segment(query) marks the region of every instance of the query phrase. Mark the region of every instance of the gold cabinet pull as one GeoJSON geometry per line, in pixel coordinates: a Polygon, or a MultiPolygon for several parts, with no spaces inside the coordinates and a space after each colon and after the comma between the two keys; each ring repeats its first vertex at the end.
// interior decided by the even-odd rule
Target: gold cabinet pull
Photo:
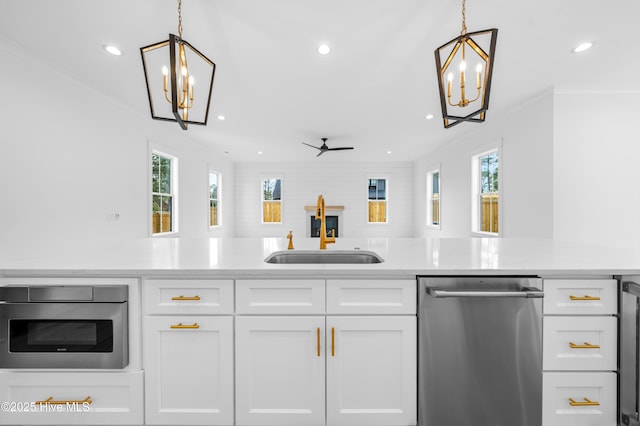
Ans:
{"type": "Polygon", "coordinates": [[[332,327],[331,332],[331,356],[334,357],[335,355],[335,329],[336,328],[332,327]]]}
{"type": "Polygon", "coordinates": [[[190,325],[184,325],[181,323],[180,323],[173,325],[170,326],[171,329],[197,329],[200,327],[198,323],[197,322],[190,325]]]}
{"type": "Polygon", "coordinates": [[[82,404],[86,403],[88,404],[92,404],[91,396],[87,396],[84,400],[53,400],[53,396],[51,396],[45,400],[37,401],[36,400],[35,404],[44,405],[48,404],[51,405],[57,405],[78,404],[82,404]]]}
{"type": "Polygon", "coordinates": [[[179,296],[175,296],[171,298],[171,300],[178,301],[196,301],[201,300],[200,296],[199,295],[191,296],[185,296],[181,295],[179,296]]]}
{"type": "Polygon", "coordinates": [[[595,345],[588,342],[584,342],[583,344],[576,344],[572,342],[569,342],[569,344],[570,348],[575,349],[600,349],[600,345],[595,345]]]}
{"type": "Polygon", "coordinates": [[[591,295],[578,296],[570,295],[570,300],[575,301],[598,301],[602,299],[598,296],[589,296],[591,295]]]}
{"type": "Polygon", "coordinates": [[[569,401],[570,406],[598,406],[601,404],[600,403],[596,401],[592,401],[585,397],[584,396],[584,401],[576,401],[572,398],[568,398],[570,402],[569,401]]]}
{"type": "Polygon", "coordinates": [[[321,355],[321,330],[319,326],[317,329],[317,356],[320,357],[321,355]]]}

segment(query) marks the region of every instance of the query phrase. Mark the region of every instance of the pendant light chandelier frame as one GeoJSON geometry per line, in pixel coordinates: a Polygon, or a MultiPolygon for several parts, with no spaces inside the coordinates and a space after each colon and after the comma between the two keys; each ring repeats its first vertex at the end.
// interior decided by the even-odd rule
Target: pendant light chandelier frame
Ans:
{"type": "Polygon", "coordinates": [[[438,78],[438,84],[444,127],[448,128],[465,121],[474,122],[484,122],[489,105],[489,101],[497,35],[498,31],[496,28],[467,33],[466,20],[466,1],[462,0],[462,29],[460,35],[439,47],[434,51],[438,78]],[[466,63],[469,53],[479,61],[476,71],[476,86],[477,92],[472,99],[467,98],[466,77],[466,63]],[[451,70],[455,61],[459,66],[459,97],[457,101],[452,101],[453,75],[451,70]]]}
{"type": "Polygon", "coordinates": [[[216,65],[196,48],[182,38],[182,27],[181,0],[178,0],[178,35],[169,34],[169,39],[140,48],[151,114],[152,119],[177,122],[183,130],[187,130],[187,124],[206,125],[210,108],[216,65]],[[204,82],[208,83],[207,90],[196,90],[191,72],[194,68],[200,71],[199,77],[198,86],[204,88],[204,82]],[[169,67],[166,66],[166,50],[168,50],[169,62],[169,67]],[[166,107],[170,104],[170,112],[166,107]],[[199,94],[197,99],[194,94],[199,94]],[[197,110],[197,114],[192,113],[197,110]]]}

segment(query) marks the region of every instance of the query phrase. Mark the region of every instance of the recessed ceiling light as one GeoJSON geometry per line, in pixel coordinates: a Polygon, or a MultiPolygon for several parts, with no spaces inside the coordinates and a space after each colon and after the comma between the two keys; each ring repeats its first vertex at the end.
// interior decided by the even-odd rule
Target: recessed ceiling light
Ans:
{"type": "Polygon", "coordinates": [[[117,47],[113,45],[103,45],[104,50],[111,54],[112,55],[116,56],[120,56],[122,55],[122,51],[117,47]]]}
{"type": "Polygon", "coordinates": [[[262,151],[258,151],[258,154],[261,155],[264,153],[262,151]]]}
{"type": "Polygon", "coordinates": [[[219,115],[217,116],[218,120],[219,120],[223,121],[227,119],[226,118],[224,115],[219,115]]]}
{"type": "Polygon", "coordinates": [[[330,53],[331,52],[331,48],[328,44],[324,43],[322,44],[320,44],[317,49],[318,53],[322,55],[326,55],[330,53]]]}
{"type": "Polygon", "coordinates": [[[434,115],[432,114],[427,114],[425,118],[428,120],[430,120],[434,118],[434,115]]]}
{"type": "Polygon", "coordinates": [[[585,51],[591,48],[595,43],[596,42],[594,42],[590,41],[581,43],[575,47],[570,51],[573,53],[580,53],[585,51]]]}
{"type": "Polygon", "coordinates": [[[393,152],[389,150],[388,152],[387,150],[387,154],[391,154],[393,152]]]}

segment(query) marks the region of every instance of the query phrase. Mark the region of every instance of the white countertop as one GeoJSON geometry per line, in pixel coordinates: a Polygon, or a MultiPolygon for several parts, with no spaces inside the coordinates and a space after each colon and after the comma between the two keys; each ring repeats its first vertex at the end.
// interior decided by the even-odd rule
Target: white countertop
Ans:
{"type": "MultiPolygon", "coordinates": [[[[604,248],[538,239],[472,238],[450,239],[398,238],[339,238],[336,243],[328,246],[327,251],[358,248],[377,252],[385,261],[379,264],[267,264],[263,260],[274,251],[287,249],[287,238],[149,238],[98,247],[64,251],[58,254],[30,259],[1,260],[0,275],[64,276],[79,275],[135,276],[150,275],[187,275],[219,277],[290,277],[294,276],[335,277],[411,277],[418,275],[482,274],[585,275],[640,274],[640,253],[620,249],[604,248]]],[[[319,239],[298,238],[294,240],[296,250],[318,249],[319,239]]]]}

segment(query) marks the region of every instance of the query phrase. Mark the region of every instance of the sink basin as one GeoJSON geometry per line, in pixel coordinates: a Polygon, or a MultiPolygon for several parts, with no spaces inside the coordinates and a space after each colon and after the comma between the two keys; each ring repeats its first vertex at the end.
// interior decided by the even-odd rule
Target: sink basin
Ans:
{"type": "Polygon", "coordinates": [[[371,264],[382,263],[384,260],[376,253],[371,251],[357,250],[288,250],[284,251],[278,251],[271,254],[264,260],[266,263],[277,264],[371,264]]]}

